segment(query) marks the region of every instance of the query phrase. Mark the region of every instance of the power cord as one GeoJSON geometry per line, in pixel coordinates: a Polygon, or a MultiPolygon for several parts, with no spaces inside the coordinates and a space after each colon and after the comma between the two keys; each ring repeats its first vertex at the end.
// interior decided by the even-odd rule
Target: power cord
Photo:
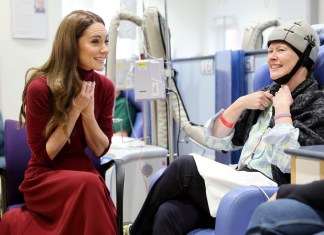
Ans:
{"type": "Polygon", "coordinates": [[[166,94],[172,93],[176,96],[177,100],[178,110],[178,116],[179,120],[178,127],[177,144],[177,148],[178,156],[180,156],[179,149],[180,136],[181,128],[181,124],[180,103],[178,94],[174,91],[168,88],[166,88],[166,94]]]}

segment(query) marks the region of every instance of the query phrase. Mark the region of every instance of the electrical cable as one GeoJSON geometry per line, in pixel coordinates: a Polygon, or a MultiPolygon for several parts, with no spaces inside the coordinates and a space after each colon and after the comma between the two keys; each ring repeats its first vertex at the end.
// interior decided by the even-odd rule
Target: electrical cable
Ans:
{"type": "Polygon", "coordinates": [[[172,90],[167,88],[167,92],[171,92],[172,93],[176,96],[178,108],[179,121],[178,126],[177,144],[177,148],[178,156],[180,156],[179,149],[180,135],[181,129],[181,125],[180,110],[180,104],[179,97],[178,93],[172,90]]]}
{"type": "Polygon", "coordinates": [[[263,193],[263,195],[267,198],[265,199],[269,200],[269,197],[265,191],[259,186],[255,185],[250,185],[256,187],[263,193]]]}
{"type": "MultiPolygon", "coordinates": [[[[178,103],[179,113],[180,113],[180,101],[181,101],[183,108],[183,109],[188,120],[190,124],[191,124],[195,126],[204,126],[202,125],[196,124],[191,121],[188,113],[183,101],[180,93],[179,90],[178,86],[176,82],[176,79],[178,75],[178,72],[174,69],[173,69],[175,76],[173,76],[171,77],[174,83],[175,87],[175,89],[178,91],[174,92],[177,94],[178,99],[178,103]]],[[[180,114],[179,115],[179,121],[180,119],[180,114]]]]}

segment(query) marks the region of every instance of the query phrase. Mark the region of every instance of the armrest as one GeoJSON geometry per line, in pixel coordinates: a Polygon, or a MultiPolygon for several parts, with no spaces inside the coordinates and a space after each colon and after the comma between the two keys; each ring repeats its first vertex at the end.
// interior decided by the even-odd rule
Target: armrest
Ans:
{"type": "Polygon", "coordinates": [[[118,235],[123,235],[123,204],[124,184],[125,170],[124,161],[120,159],[110,159],[107,163],[102,163],[101,168],[101,172],[100,172],[104,179],[107,171],[109,169],[113,166],[115,165],[116,169],[116,199],[117,219],[118,235]]]}
{"type": "Polygon", "coordinates": [[[291,155],[291,184],[302,184],[307,183],[324,178],[324,145],[313,145],[311,146],[303,146],[299,148],[284,149],[284,152],[291,155]]]}
{"type": "Polygon", "coordinates": [[[252,214],[257,206],[264,202],[271,196],[277,191],[277,187],[269,186],[264,186],[260,187],[254,186],[245,186],[232,190],[223,197],[221,201],[216,215],[215,234],[220,235],[237,235],[244,234],[250,220],[252,214]]]}
{"type": "Polygon", "coordinates": [[[284,152],[288,154],[302,156],[306,157],[311,158],[317,159],[324,160],[324,145],[313,145],[311,146],[303,146],[299,148],[297,148],[285,149],[284,152]]]}

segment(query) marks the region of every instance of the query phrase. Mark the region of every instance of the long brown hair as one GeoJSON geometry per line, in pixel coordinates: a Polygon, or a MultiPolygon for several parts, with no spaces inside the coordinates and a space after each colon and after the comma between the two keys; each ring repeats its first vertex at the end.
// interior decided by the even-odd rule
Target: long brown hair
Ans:
{"type": "Polygon", "coordinates": [[[26,95],[29,84],[35,79],[41,76],[46,76],[48,85],[52,94],[50,107],[52,115],[46,127],[45,133],[46,137],[50,136],[60,123],[64,125],[65,131],[68,118],[68,112],[71,107],[73,99],[81,92],[82,83],[78,73],[78,41],[88,27],[97,21],[105,25],[103,19],[99,16],[91,12],[82,10],[77,10],[72,12],[63,19],[57,30],[53,44],[52,51],[49,58],[45,64],[40,67],[28,69],[25,76],[25,86],[22,95],[22,103],[19,116],[20,126],[26,118],[26,95]]]}

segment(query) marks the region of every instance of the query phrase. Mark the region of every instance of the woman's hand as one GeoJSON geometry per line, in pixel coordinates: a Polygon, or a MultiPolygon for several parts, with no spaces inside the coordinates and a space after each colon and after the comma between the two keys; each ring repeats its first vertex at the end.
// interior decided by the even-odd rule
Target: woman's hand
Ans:
{"type": "Polygon", "coordinates": [[[287,109],[288,107],[290,111],[290,107],[293,103],[293,101],[289,87],[286,85],[282,85],[280,89],[276,92],[274,97],[273,100],[273,104],[276,110],[278,110],[283,108],[287,109]]]}
{"type": "MultiPolygon", "coordinates": [[[[258,91],[253,93],[243,96],[239,98],[223,112],[223,118],[228,122],[234,124],[236,123],[242,113],[245,109],[262,110],[266,109],[271,104],[273,96],[269,91],[258,91]]],[[[229,135],[233,129],[223,124],[218,117],[212,127],[211,134],[216,137],[222,138],[229,135]]]]}
{"type": "Polygon", "coordinates": [[[247,109],[258,110],[256,109],[262,110],[266,109],[271,104],[273,97],[273,95],[268,91],[259,91],[240,97],[239,99],[241,103],[243,109],[247,109]]]}
{"type": "Polygon", "coordinates": [[[73,107],[75,108],[81,113],[85,114],[93,113],[94,107],[94,94],[95,82],[89,82],[83,81],[82,87],[80,92],[77,96],[73,101],[73,107]]]}
{"type": "Polygon", "coordinates": [[[88,88],[88,85],[87,87],[87,91],[89,87],[89,89],[90,99],[87,106],[85,108],[82,112],[82,115],[84,115],[88,117],[92,115],[93,117],[94,113],[94,95],[95,87],[96,83],[95,82],[91,82],[91,83],[88,88]]]}

